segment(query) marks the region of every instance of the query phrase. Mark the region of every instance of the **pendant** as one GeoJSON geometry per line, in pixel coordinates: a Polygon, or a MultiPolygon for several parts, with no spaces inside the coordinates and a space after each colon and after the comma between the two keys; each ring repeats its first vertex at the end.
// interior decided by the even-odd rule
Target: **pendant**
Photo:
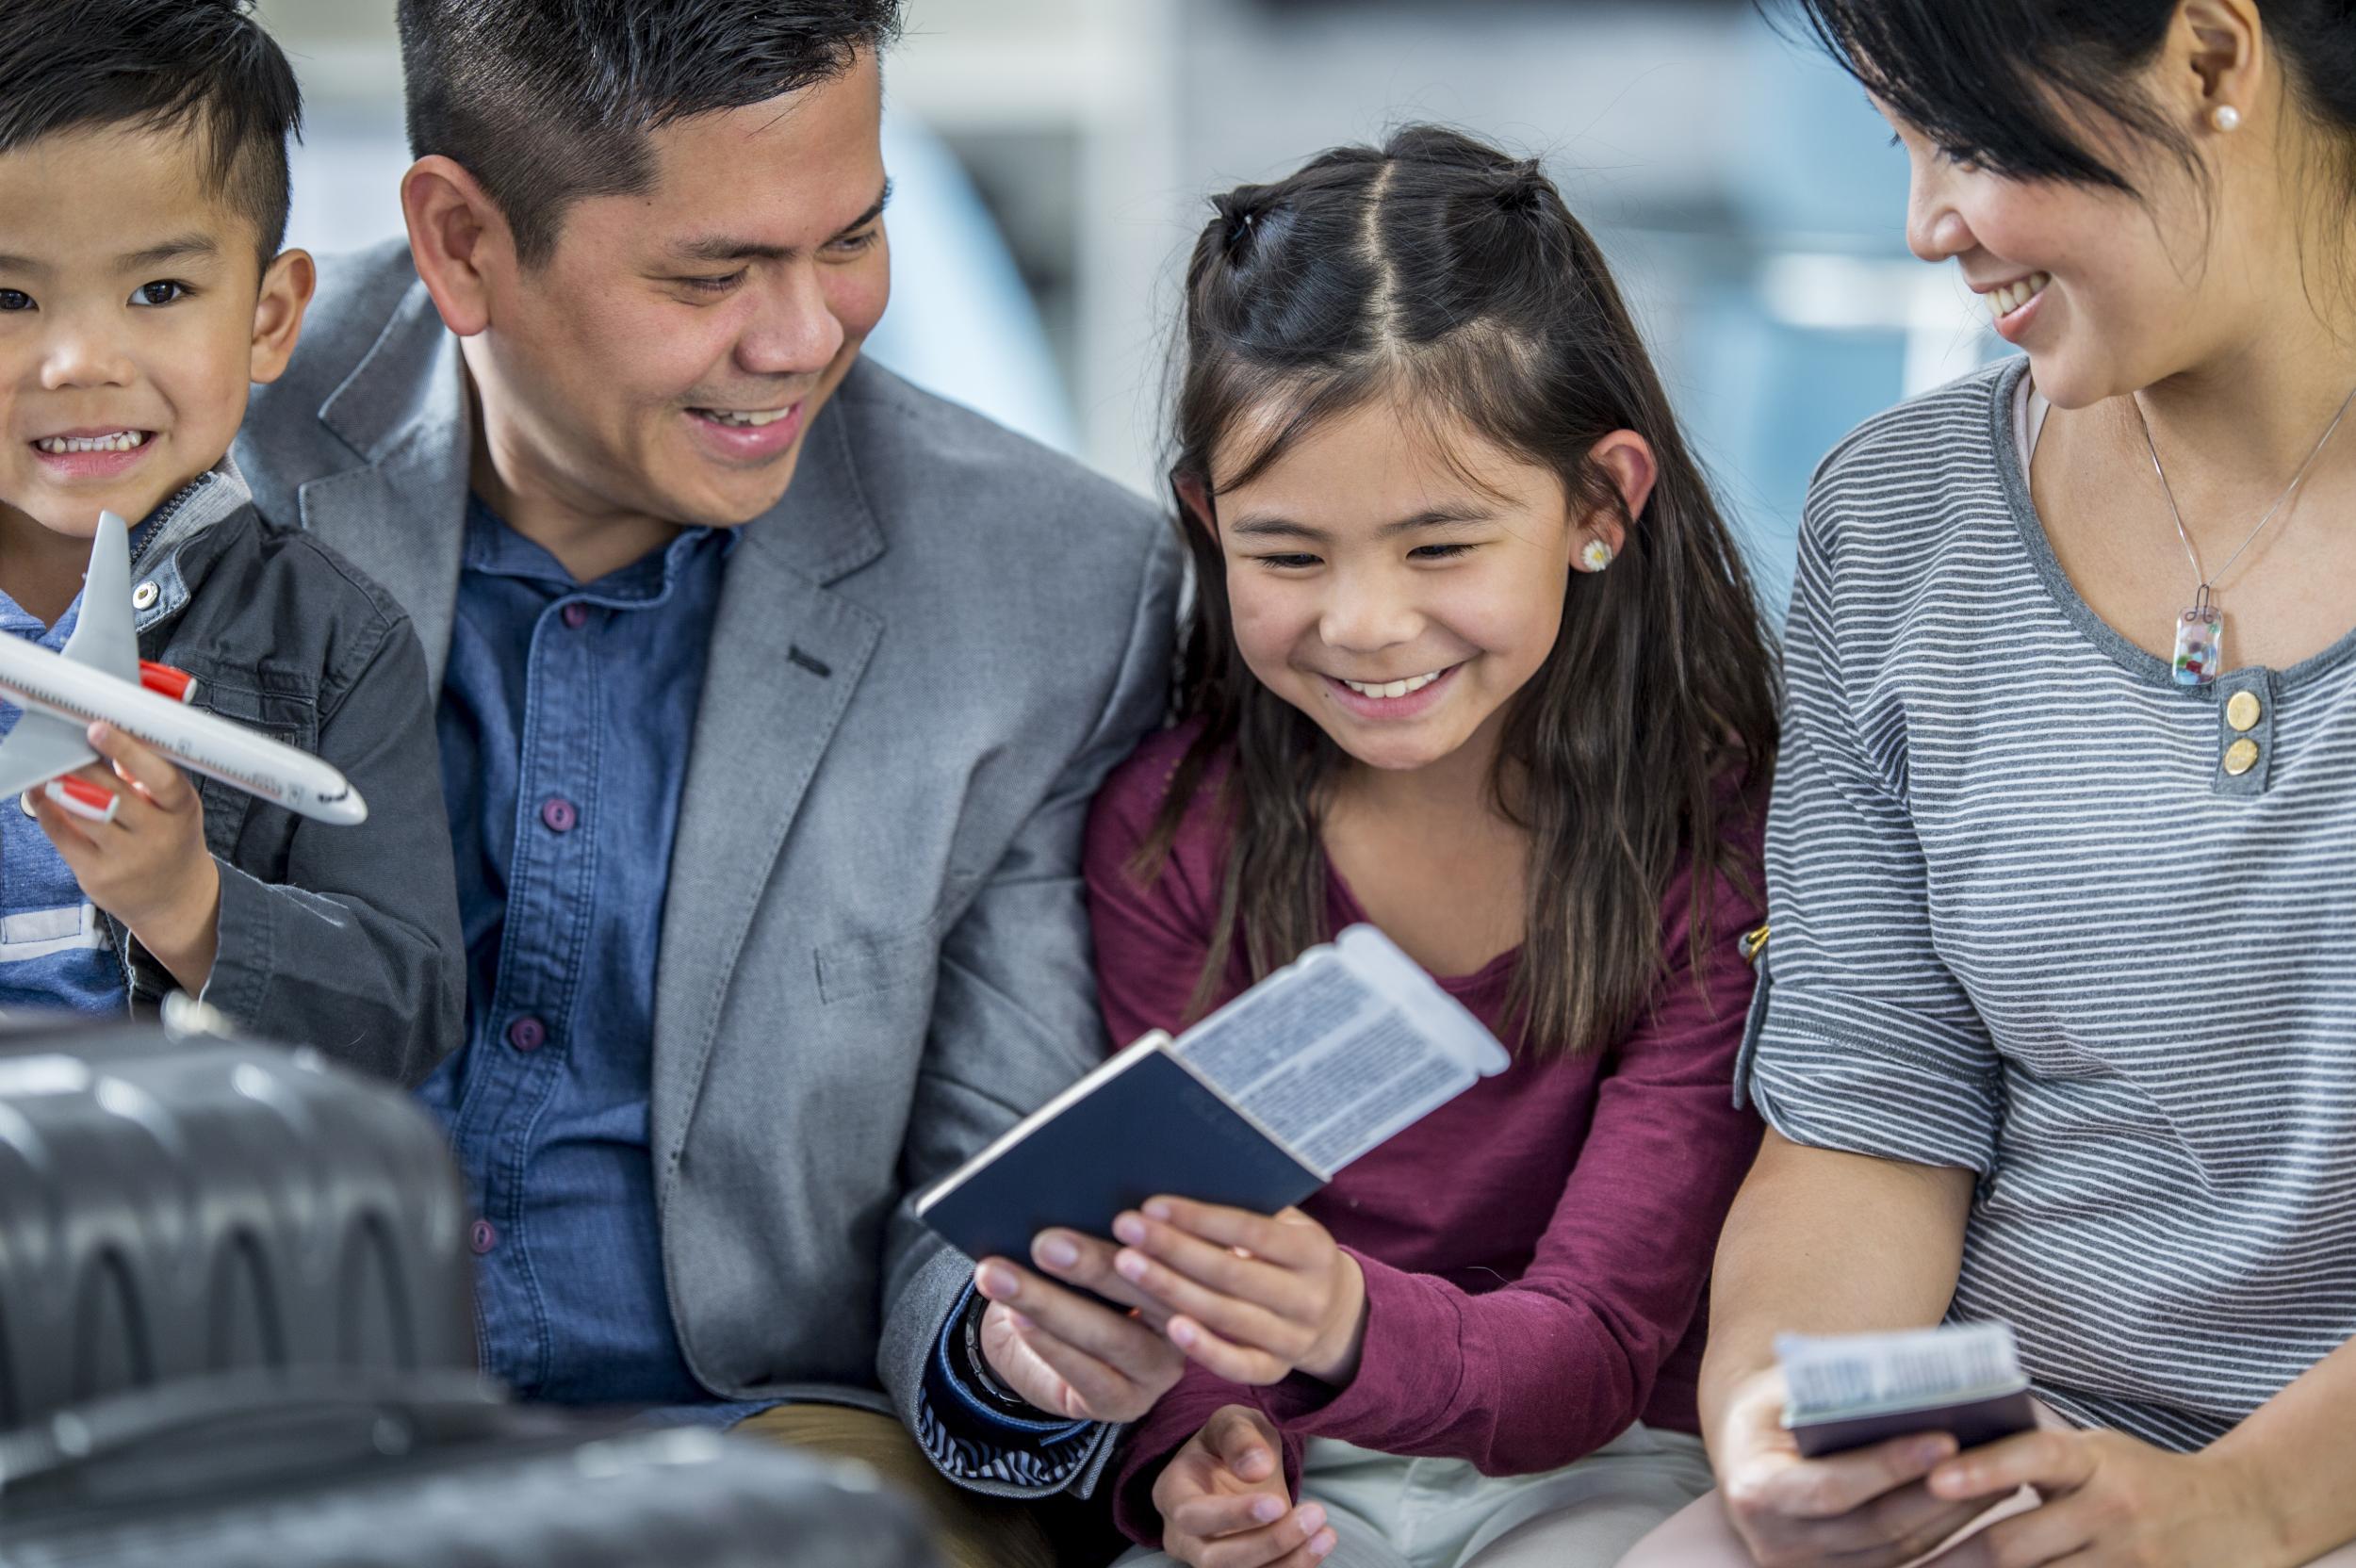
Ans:
{"type": "Polygon", "coordinates": [[[2205,584],[2199,591],[2194,605],[2182,612],[2176,625],[2172,667],[2175,683],[2193,688],[2212,683],[2220,672],[2223,619],[2205,584]]]}

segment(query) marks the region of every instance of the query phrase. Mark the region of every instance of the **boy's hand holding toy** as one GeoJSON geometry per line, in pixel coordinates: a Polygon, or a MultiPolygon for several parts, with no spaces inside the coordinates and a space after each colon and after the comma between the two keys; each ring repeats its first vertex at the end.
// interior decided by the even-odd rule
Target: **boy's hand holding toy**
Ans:
{"type": "Polygon", "coordinates": [[[205,845],[202,799],[177,765],[103,722],[90,727],[89,743],[112,767],[88,766],[70,776],[116,797],[111,822],[97,819],[88,807],[73,810],[48,792],[34,793],[37,820],[93,905],[126,924],[142,946],[191,994],[201,991],[209,977],[218,948],[219,867],[205,845]]]}

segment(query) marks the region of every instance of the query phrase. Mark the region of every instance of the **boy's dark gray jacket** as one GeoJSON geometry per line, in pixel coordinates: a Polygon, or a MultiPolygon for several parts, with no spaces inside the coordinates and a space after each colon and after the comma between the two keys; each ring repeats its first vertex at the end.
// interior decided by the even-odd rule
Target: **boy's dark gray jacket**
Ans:
{"type": "MultiPolygon", "coordinates": [[[[134,607],[141,657],[184,669],[198,678],[194,705],[319,757],[344,772],[369,808],[366,824],[346,827],[315,823],[233,787],[198,776],[206,843],[221,866],[218,956],[203,999],[237,1023],[271,1039],[312,1047],[347,1065],[408,1084],[420,1081],[461,1033],[466,974],[424,658],[405,615],[391,598],[319,541],[264,521],[232,464],[222,464],[161,510],[133,560],[134,607]]],[[[156,1001],[175,984],[118,922],[109,922],[139,1008],[156,1001]]]]}
{"type": "MultiPolygon", "coordinates": [[[[924,1366],[972,1266],[914,1220],[907,1200],[1101,1060],[1104,1046],[1079,873],[1084,823],[1096,787],[1165,711],[1179,578],[1176,542],[1154,509],[1098,476],[860,361],[810,424],[791,490],[772,512],[744,524],[727,568],[681,794],[655,976],[649,1142],[671,1312],[686,1361],[706,1388],[728,1398],[814,1398],[895,1408],[913,1425],[924,1366]]],[[[401,244],[321,264],[319,291],[292,369],[258,395],[237,451],[263,511],[323,537],[392,592],[412,616],[437,686],[456,609],[473,435],[462,358],[401,244]]],[[[988,1492],[1039,1490],[1008,1481],[967,1480],[988,1492]]]]}

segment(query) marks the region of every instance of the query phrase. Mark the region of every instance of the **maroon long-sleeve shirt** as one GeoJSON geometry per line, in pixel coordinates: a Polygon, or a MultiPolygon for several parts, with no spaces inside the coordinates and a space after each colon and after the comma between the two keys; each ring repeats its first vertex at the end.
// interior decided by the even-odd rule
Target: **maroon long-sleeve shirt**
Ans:
{"type": "MultiPolygon", "coordinates": [[[[1759,906],[1719,879],[1699,982],[1688,962],[1689,876],[1682,868],[1661,902],[1665,971],[1647,1015],[1608,1052],[1532,1063],[1505,1008],[1516,954],[1442,985],[1498,1035],[1515,1062],[1354,1163],[1304,1205],[1360,1263],[1369,1303],[1360,1368],[1341,1389],[1299,1374],[1268,1388],[1231,1384],[1195,1365],[1128,1435],[1117,1465],[1116,1517],[1132,1539],[1153,1544],[1162,1531],[1150,1489],[1166,1462],[1224,1404],[1256,1405],[1281,1430],[1295,1495],[1303,1440],[1325,1435],[1387,1453],[1467,1459],[1486,1474],[1536,1473],[1567,1465],[1636,1422],[1694,1432],[1703,1292],[1720,1225],[1759,1138],[1755,1118],[1734,1107],[1730,1086],[1752,981],[1739,939],[1763,919],[1759,906]]],[[[1152,739],[1108,782],[1092,810],[1086,861],[1104,1011],[1117,1046],[1157,1027],[1176,1032],[1207,951],[1227,843],[1212,807],[1217,773],[1198,795],[1162,875],[1141,888],[1125,866],[1150,830],[1192,727],[1152,739]]],[[[1735,812],[1724,827],[1743,861],[1757,867],[1758,830],[1748,812],[1735,812]]],[[[1366,918],[1337,874],[1329,893],[1334,929],[1366,918]]],[[[1249,986],[1248,963],[1238,953],[1219,1000],[1249,986]]]]}

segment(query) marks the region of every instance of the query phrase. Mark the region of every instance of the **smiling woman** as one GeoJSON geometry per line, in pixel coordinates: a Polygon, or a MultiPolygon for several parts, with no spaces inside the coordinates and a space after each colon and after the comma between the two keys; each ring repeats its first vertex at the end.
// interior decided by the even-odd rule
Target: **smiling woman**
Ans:
{"type": "Polygon", "coordinates": [[[1925,261],[1955,260],[2021,358],[1873,419],[1830,454],[1811,493],[1791,624],[1785,757],[1768,837],[1772,936],[1745,1082],[1771,1128],[1720,1249],[1704,1404],[1723,1491],[1632,1556],[1629,1568],[1839,1561],[1892,1568],[1977,1527],[1939,1563],[2196,1568],[2356,1562],[2356,1429],[2345,1419],[2356,1380],[2356,1088],[2346,1043],[2356,1031],[2356,795],[2355,447],[2332,441],[2356,380],[2356,16],[2342,0],[1805,0],[1810,21],[1887,114],[1913,166],[1907,238],[1925,261]],[[1775,1334],[1921,1327],[1940,1319],[2009,1321],[2053,1429],[1956,1456],[1952,1439],[1926,1433],[1833,1460],[1802,1461],[1781,1423],[1775,1334]],[[2220,933],[2233,943],[2233,998],[2204,958],[2220,933]]]}

